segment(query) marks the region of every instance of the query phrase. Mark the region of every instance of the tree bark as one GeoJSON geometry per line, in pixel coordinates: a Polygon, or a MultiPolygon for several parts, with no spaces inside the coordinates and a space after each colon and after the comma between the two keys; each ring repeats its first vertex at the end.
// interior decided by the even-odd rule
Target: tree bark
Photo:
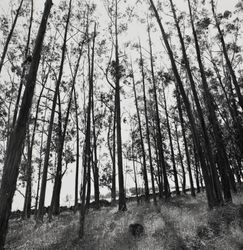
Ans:
{"type": "Polygon", "coordinates": [[[143,164],[143,175],[145,191],[145,201],[148,202],[149,202],[149,192],[148,179],[147,174],[146,161],[146,157],[144,144],[143,137],[141,121],[140,116],[138,104],[137,98],[137,94],[136,90],[135,81],[133,73],[133,67],[132,69],[132,80],[134,96],[136,111],[137,113],[138,123],[141,145],[142,154],[143,164]]]}
{"type": "Polygon", "coordinates": [[[142,76],[143,100],[144,104],[144,110],[146,126],[146,137],[148,146],[149,156],[150,172],[151,176],[151,180],[153,196],[153,200],[156,205],[156,196],[154,180],[154,171],[152,159],[152,155],[150,138],[149,123],[147,108],[147,102],[145,84],[145,77],[144,68],[142,51],[140,41],[139,42],[140,61],[141,74],[142,76]]]}
{"type": "Polygon", "coordinates": [[[172,50],[168,41],[168,39],[163,26],[157,10],[152,0],[150,0],[150,3],[153,10],[155,14],[156,19],[160,28],[162,35],[170,60],[176,81],[184,102],[190,123],[193,136],[193,138],[195,142],[202,167],[204,178],[206,185],[206,192],[208,201],[208,205],[210,209],[221,204],[221,200],[216,195],[214,191],[213,184],[212,180],[211,180],[208,167],[206,164],[203,154],[202,148],[199,139],[195,124],[195,123],[190,103],[184,89],[184,87],[177,68],[174,58],[172,50]]]}
{"type": "Polygon", "coordinates": [[[165,197],[166,199],[170,197],[169,183],[168,180],[166,170],[166,165],[164,157],[163,147],[162,136],[160,125],[160,120],[158,106],[157,94],[156,85],[155,75],[154,72],[153,59],[152,44],[150,34],[150,28],[148,27],[149,46],[150,48],[150,63],[152,79],[153,89],[153,93],[155,105],[155,114],[157,137],[157,141],[158,151],[159,161],[162,167],[163,175],[164,191],[165,197]]]}
{"type": "Polygon", "coordinates": [[[3,173],[0,192],[0,201],[1,199],[0,208],[0,249],[4,249],[4,245],[6,237],[9,217],[11,212],[11,207],[14,194],[16,187],[17,179],[19,171],[19,165],[21,160],[22,150],[24,143],[27,125],[33,98],[37,73],[41,54],[41,51],[45,34],[47,21],[50,11],[52,4],[52,0],[46,0],[45,7],[39,29],[37,35],[36,41],[33,53],[33,60],[32,60],[26,86],[22,101],[20,110],[16,125],[11,135],[6,154],[6,158],[4,164],[3,173]]]}
{"type": "MultiPolygon", "coordinates": [[[[69,9],[68,16],[65,29],[64,39],[62,49],[60,68],[59,74],[57,79],[55,91],[52,104],[51,113],[48,131],[46,147],[44,162],[43,170],[41,187],[39,205],[37,217],[37,221],[43,221],[44,211],[45,197],[46,191],[47,177],[49,161],[50,153],[50,149],[52,137],[52,133],[54,120],[55,112],[59,90],[59,87],[62,79],[63,69],[64,65],[66,48],[67,36],[68,27],[70,14],[70,8],[69,9]]],[[[71,7],[71,0],[70,1],[70,5],[71,7]]]]}

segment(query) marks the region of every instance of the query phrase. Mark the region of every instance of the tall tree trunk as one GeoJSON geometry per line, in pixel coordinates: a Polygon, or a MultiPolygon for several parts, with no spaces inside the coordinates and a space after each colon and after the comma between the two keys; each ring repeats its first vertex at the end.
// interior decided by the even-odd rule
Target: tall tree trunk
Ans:
{"type": "Polygon", "coordinates": [[[214,187],[216,196],[218,197],[219,202],[223,202],[220,200],[222,200],[221,193],[219,189],[217,173],[213,155],[212,153],[212,149],[211,144],[208,133],[201,106],[198,96],[195,83],[193,78],[192,73],[186,51],[185,45],[180,28],[179,23],[174,6],[172,0],[170,0],[172,12],[173,12],[174,19],[178,33],[182,50],[183,56],[184,62],[185,60],[185,65],[189,79],[195,102],[203,134],[203,137],[205,141],[206,156],[209,164],[209,168],[213,176],[211,177],[212,179],[212,183],[214,187]]]}
{"type": "MultiPolygon", "coordinates": [[[[135,188],[136,196],[137,204],[139,204],[138,188],[137,179],[137,175],[136,171],[137,173],[136,168],[135,161],[134,156],[135,158],[134,153],[134,144],[133,135],[132,137],[132,156],[133,168],[134,178],[135,188]]],[[[133,132],[132,130],[131,132],[133,132]]]]}
{"type": "MultiPolygon", "coordinates": [[[[223,192],[224,194],[224,198],[226,202],[232,202],[232,199],[230,189],[230,183],[228,175],[229,175],[230,168],[226,151],[222,136],[222,132],[215,112],[215,104],[212,96],[210,92],[206,78],[205,71],[203,65],[198,39],[194,25],[190,0],[188,0],[188,6],[189,8],[191,25],[194,38],[197,57],[198,62],[201,76],[204,93],[204,97],[207,108],[209,112],[209,120],[212,125],[213,130],[214,134],[215,140],[218,156],[218,166],[221,178],[223,192]]],[[[213,173],[213,175],[215,174],[217,173],[213,173]]]]}
{"type": "Polygon", "coordinates": [[[117,155],[118,169],[119,191],[119,208],[118,206],[119,211],[123,211],[127,210],[126,203],[125,195],[124,182],[123,169],[122,148],[121,126],[121,114],[120,93],[120,79],[121,77],[119,57],[119,53],[118,48],[119,50],[118,39],[118,25],[117,21],[118,17],[118,0],[116,0],[115,3],[115,56],[115,101],[116,113],[117,135],[117,155]]]}
{"type": "Polygon", "coordinates": [[[195,196],[195,190],[193,180],[191,165],[191,162],[189,152],[188,145],[186,137],[185,127],[183,115],[181,104],[181,101],[179,91],[177,86],[176,90],[176,94],[177,104],[180,121],[180,122],[182,133],[184,145],[186,156],[187,163],[187,167],[189,175],[190,184],[191,190],[191,194],[194,198],[195,196]]]}
{"type": "Polygon", "coordinates": [[[163,174],[164,190],[165,198],[169,198],[170,196],[169,184],[166,171],[166,165],[164,157],[163,147],[162,136],[160,125],[160,120],[158,106],[156,83],[154,69],[153,63],[153,59],[152,44],[150,34],[150,28],[148,27],[149,46],[150,48],[150,61],[151,73],[152,77],[153,91],[155,106],[155,115],[156,125],[157,137],[157,141],[158,151],[159,161],[162,167],[163,174]]]}
{"type": "Polygon", "coordinates": [[[175,186],[177,196],[178,195],[180,195],[179,185],[178,180],[178,175],[176,167],[175,158],[174,152],[172,139],[171,130],[169,119],[168,111],[167,107],[167,103],[165,93],[165,88],[163,84],[162,88],[163,92],[164,105],[166,117],[167,128],[168,132],[170,145],[171,153],[171,159],[173,167],[173,171],[175,186]]]}
{"type": "MultiPolygon", "coordinates": [[[[32,174],[32,163],[33,147],[34,147],[36,131],[38,118],[40,105],[41,98],[42,98],[46,83],[48,78],[49,72],[48,72],[42,84],[42,88],[40,93],[38,99],[36,106],[36,111],[35,116],[33,129],[31,139],[29,138],[28,143],[29,143],[28,152],[28,158],[27,175],[26,192],[24,205],[23,214],[23,218],[30,218],[31,208],[31,198],[32,174]]],[[[29,132],[29,136],[30,138],[30,130],[29,132]]]]}
{"type": "Polygon", "coordinates": [[[145,77],[144,68],[142,51],[140,41],[139,42],[140,61],[140,66],[142,78],[143,97],[144,106],[144,110],[146,127],[146,137],[148,146],[149,156],[150,172],[151,176],[151,180],[153,196],[153,200],[156,205],[156,197],[154,179],[154,171],[152,159],[151,145],[150,140],[149,122],[147,108],[147,102],[145,84],[145,77]]]}
{"type": "Polygon", "coordinates": [[[4,246],[7,232],[8,222],[11,211],[11,207],[14,194],[16,188],[17,178],[18,177],[20,161],[21,161],[22,150],[24,143],[27,125],[33,98],[37,73],[40,59],[42,46],[45,34],[47,21],[50,11],[52,4],[52,0],[46,0],[45,7],[39,29],[37,35],[36,41],[33,53],[33,59],[31,63],[29,74],[27,79],[25,91],[24,93],[20,110],[16,125],[11,135],[6,154],[6,158],[4,164],[1,186],[0,193],[0,201],[1,199],[0,208],[0,249],[4,249],[4,246]]]}
{"type": "MultiPolygon", "coordinates": [[[[59,143],[58,152],[58,160],[56,173],[53,191],[51,204],[49,212],[50,214],[57,215],[61,212],[59,211],[60,205],[60,197],[62,182],[63,173],[62,172],[62,166],[63,152],[66,134],[67,129],[69,120],[69,116],[71,111],[72,100],[75,87],[76,79],[78,71],[80,61],[82,54],[82,45],[81,48],[79,52],[79,56],[76,64],[74,74],[72,77],[72,81],[71,90],[69,96],[68,106],[67,108],[65,120],[64,119],[63,132],[60,125],[60,129],[59,143]]],[[[71,10],[71,4],[70,6],[70,12],[71,10]]],[[[58,111],[61,112],[61,109],[58,111]]],[[[59,121],[61,118],[60,116],[59,121]]]]}
{"type": "MultiPolygon", "coordinates": [[[[92,158],[91,145],[91,118],[92,100],[94,69],[94,51],[92,51],[91,59],[90,56],[90,46],[88,43],[88,68],[89,90],[88,101],[87,114],[86,125],[85,142],[84,146],[83,167],[83,181],[80,194],[81,201],[80,214],[80,221],[79,236],[81,239],[84,235],[84,234],[85,212],[89,205],[90,195],[90,171],[92,158]],[[87,188],[87,192],[86,194],[86,190],[87,188]]],[[[95,43],[95,37],[93,37],[93,47],[95,43]]]]}
{"type": "Polygon", "coordinates": [[[21,1],[17,10],[16,11],[15,17],[9,33],[6,40],[3,50],[2,55],[0,61],[0,74],[2,69],[2,68],[4,64],[4,60],[8,49],[9,44],[13,34],[17,21],[21,8],[22,8],[23,0],[21,0],[21,1]]]}
{"type": "Polygon", "coordinates": [[[78,110],[77,95],[74,87],[74,93],[75,111],[76,130],[77,131],[76,138],[76,164],[75,181],[75,193],[74,206],[74,210],[77,211],[78,207],[78,190],[79,168],[79,157],[80,155],[79,150],[80,144],[79,131],[79,127],[78,110]]]}
{"type": "Polygon", "coordinates": [[[185,195],[186,191],[186,174],[184,165],[183,161],[182,152],[181,154],[181,149],[179,141],[179,137],[178,132],[177,123],[175,122],[174,124],[175,128],[175,132],[177,145],[179,157],[182,170],[182,191],[185,195]]]}
{"type": "MultiPolygon", "coordinates": [[[[22,69],[20,85],[18,91],[17,100],[16,100],[14,112],[12,124],[12,128],[14,128],[15,125],[18,112],[20,99],[21,98],[22,90],[24,82],[24,80],[26,72],[26,65],[24,65],[23,69],[22,69]]],[[[31,0],[31,14],[29,23],[29,27],[27,40],[25,50],[24,63],[22,64],[30,63],[29,61],[28,63],[29,48],[30,38],[32,26],[33,16],[33,0],[31,0]]],[[[21,0],[21,6],[22,4],[23,0],[22,2],[21,0]]],[[[1,68],[0,71],[1,73],[1,68]]]]}
{"type": "MultiPolygon", "coordinates": [[[[92,88],[92,110],[93,129],[93,152],[94,158],[93,167],[94,185],[94,189],[95,205],[98,210],[99,207],[99,172],[98,165],[97,146],[97,142],[96,125],[95,121],[94,104],[94,88],[92,88]]],[[[94,29],[93,39],[92,56],[92,67],[94,67],[94,56],[96,32],[96,24],[95,22],[94,29]]]]}
{"type": "Polygon", "coordinates": [[[221,201],[215,193],[212,180],[211,181],[209,170],[204,158],[203,151],[200,143],[199,138],[194,119],[190,103],[188,98],[185,92],[184,87],[177,68],[174,58],[172,50],[168,41],[168,39],[163,26],[157,10],[154,4],[153,0],[150,0],[151,7],[154,12],[156,19],[160,28],[165,45],[169,56],[173,72],[176,80],[176,84],[177,84],[183,99],[186,109],[187,113],[190,123],[194,141],[195,141],[198,153],[202,166],[203,174],[206,185],[206,191],[208,202],[209,209],[210,208],[212,208],[221,204],[221,201]]]}
{"type": "Polygon", "coordinates": [[[116,105],[114,108],[113,129],[112,140],[113,143],[112,148],[113,153],[112,156],[112,187],[111,191],[112,203],[114,204],[116,200],[116,105]]]}
{"type": "Polygon", "coordinates": [[[59,74],[57,79],[55,91],[52,103],[51,113],[48,131],[46,146],[46,147],[43,170],[41,187],[39,205],[37,217],[37,221],[41,221],[43,220],[44,210],[45,197],[46,191],[47,177],[49,161],[50,153],[50,149],[52,137],[52,133],[54,120],[55,112],[59,90],[59,87],[62,79],[63,69],[64,65],[66,48],[67,36],[68,27],[70,15],[71,0],[70,1],[69,6],[68,17],[66,22],[64,38],[62,49],[60,68],[59,74]]]}
{"type": "Polygon", "coordinates": [[[138,122],[139,131],[141,144],[142,155],[143,163],[143,172],[142,170],[143,175],[145,191],[145,201],[149,202],[149,192],[148,179],[147,175],[146,160],[145,150],[143,138],[142,127],[141,122],[139,109],[138,105],[137,94],[136,90],[135,81],[133,73],[133,67],[132,69],[132,80],[133,88],[135,103],[136,110],[137,114],[138,122]]]}

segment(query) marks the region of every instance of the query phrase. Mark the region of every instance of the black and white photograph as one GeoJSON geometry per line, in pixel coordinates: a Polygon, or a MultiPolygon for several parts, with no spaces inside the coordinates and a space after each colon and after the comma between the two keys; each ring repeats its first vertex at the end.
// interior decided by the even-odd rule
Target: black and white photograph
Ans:
{"type": "Polygon", "coordinates": [[[0,0],[0,250],[192,250],[243,250],[243,0],[0,0]]]}

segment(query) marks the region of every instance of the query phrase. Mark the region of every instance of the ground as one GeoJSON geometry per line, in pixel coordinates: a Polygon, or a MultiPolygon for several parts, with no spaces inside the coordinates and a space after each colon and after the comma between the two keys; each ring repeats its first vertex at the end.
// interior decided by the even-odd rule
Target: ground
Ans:
{"type": "Polygon", "coordinates": [[[85,237],[81,240],[78,239],[79,217],[78,213],[64,212],[58,217],[54,218],[52,222],[48,222],[47,218],[43,224],[37,227],[35,223],[34,219],[23,221],[19,219],[14,219],[10,221],[9,233],[7,239],[6,249],[68,249],[73,250],[77,249],[88,250],[136,250],[159,250],[206,249],[231,250],[243,249],[243,204],[242,192],[234,195],[234,205],[229,205],[208,212],[206,201],[205,194],[199,194],[196,199],[189,196],[191,195],[184,195],[172,198],[169,202],[159,201],[157,205],[143,203],[139,205],[135,202],[128,202],[126,212],[118,212],[116,207],[107,207],[96,210],[91,209],[86,216],[85,231],[85,237]],[[134,237],[129,231],[129,225],[132,223],[138,223],[144,226],[144,234],[139,237],[134,237]]]}

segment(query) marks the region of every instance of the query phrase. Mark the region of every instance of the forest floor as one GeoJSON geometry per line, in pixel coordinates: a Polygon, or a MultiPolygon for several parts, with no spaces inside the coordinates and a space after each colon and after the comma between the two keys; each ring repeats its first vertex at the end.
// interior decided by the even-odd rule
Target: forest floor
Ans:
{"type": "Polygon", "coordinates": [[[229,205],[208,212],[205,194],[198,194],[196,198],[192,198],[189,194],[178,197],[171,198],[168,202],[159,201],[157,205],[143,203],[139,205],[135,202],[127,202],[127,212],[118,212],[116,207],[107,207],[96,210],[90,209],[86,217],[85,228],[85,235],[82,241],[78,240],[79,218],[78,213],[64,212],[50,222],[45,217],[45,222],[40,226],[36,228],[34,219],[25,220],[15,219],[10,220],[6,249],[68,249],[72,250],[76,249],[89,250],[127,250],[131,249],[146,250],[157,250],[204,249],[209,249],[228,250],[243,249],[243,192],[234,195],[234,205],[229,205]],[[144,229],[144,234],[139,237],[134,237],[129,231],[129,225],[132,223],[139,223],[143,225],[144,229]]]}

